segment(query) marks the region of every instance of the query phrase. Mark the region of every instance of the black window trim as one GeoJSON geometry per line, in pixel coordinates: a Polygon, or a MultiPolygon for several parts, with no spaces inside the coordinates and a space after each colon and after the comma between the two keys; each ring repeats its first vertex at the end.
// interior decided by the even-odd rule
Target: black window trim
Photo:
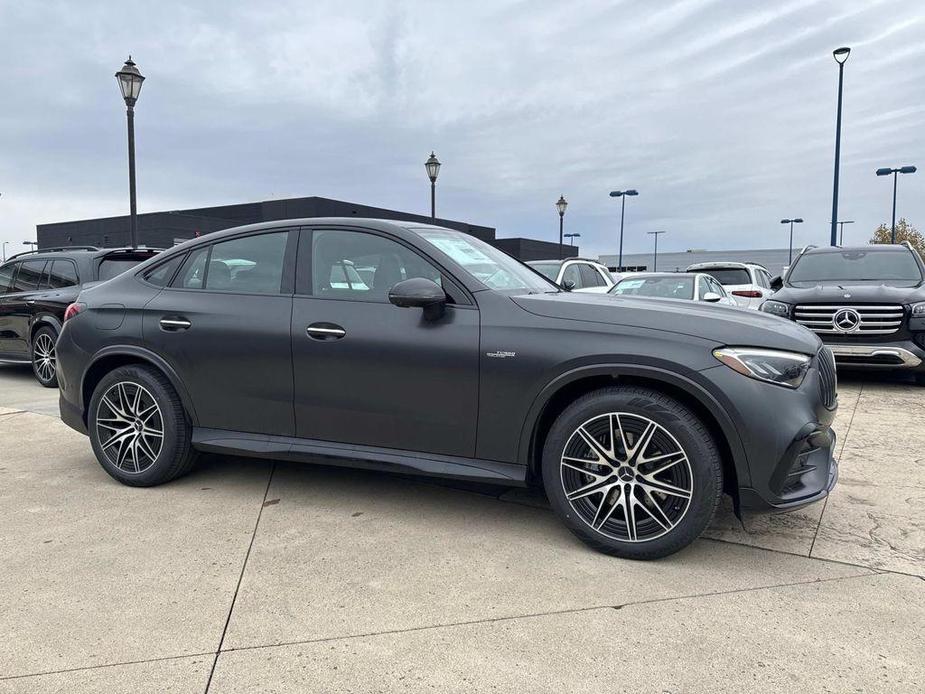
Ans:
{"type": "Polygon", "coordinates": [[[454,290],[453,299],[460,299],[447,302],[447,306],[463,309],[478,309],[472,296],[458,280],[440,263],[428,254],[397,236],[383,231],[362,226],[331,224],[303,225],[299,230],[299,240],[294,266],[295,281],[294,296],[327,301],[342,301],[377,304],[382,304],[387,302],[367,300],[355,298],[327,297],[316,296],[313,292],[312,262],[308,262],[305,266],[308,270],[301,270],[297,255],[305,248],[312,249],[314,231],[348,231],[371,234],[395,242],[421,257],[440,271],[442,279],[449,282],[454,290]],[[307,234],[307,241],[302,243],[303,234],[307,234]]]}

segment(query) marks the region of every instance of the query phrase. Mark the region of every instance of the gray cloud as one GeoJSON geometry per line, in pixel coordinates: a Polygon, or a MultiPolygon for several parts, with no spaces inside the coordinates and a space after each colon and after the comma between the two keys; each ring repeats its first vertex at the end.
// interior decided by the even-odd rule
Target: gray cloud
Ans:
{"type": "Polygon", "coordinates": [[[800,215],[806,219],[797,241],[825,243],[831,200],[836,68],[830,50],[842,44],[854,48],[846,68],[841,217],[858,220],[845,235],[860,242],[889,214],[890,184],[872,173],[877,166],[916,163],[923,171],[900,182],[900,212],[925,228],[925,61],[925,13],[915,0],[754,2],[679,0],[672,2],[363,2],[157,2],[132,5],[88,0],[84,2],[0,3],[0,59],[0,239],[17,242],[33,236],[35,223],[122,213],[127,209],[124,116],[113,74],[130,51],[148,78],[138,108],[139,203],[141,211],[314,194],[422,212],[429,206],[423,161],[433,148],[444,163],[438,184],[438,208],[441,215],[499,227],[499,234],[556,238],[557,219],[553,204],[561,192],[568,198],[567,229],[582,232],[583,252],[613,252],[619,211],[608,190],[635,186],[642,194],[628,204],[626,251],[647,250],[645,231],[664,228],[666,249],[782,246],[781,216],[800,215]]]}

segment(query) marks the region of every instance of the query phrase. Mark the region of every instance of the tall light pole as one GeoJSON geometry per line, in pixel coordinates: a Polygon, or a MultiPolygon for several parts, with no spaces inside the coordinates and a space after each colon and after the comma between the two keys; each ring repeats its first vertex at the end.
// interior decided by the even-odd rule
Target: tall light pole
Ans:
{"type": "Polygon", "coordinates": [[[28,246],[29,246],[31,250],[33,250],[37,249],[38,243],[37,241],[23,241],[23,245],[28,246]]]}
{"type": "Polygon", "coordinates": [[[917,171],[916,166],[905,166],[897,168],[880,168],[876,170],[876,176],[886,176],[892,174],[894,178],[892,209],[891,240],[892,245],[896,243],[896,211],[897,189],[897,182],[898,174],[911,174],[917,171]]]}
{"type": "Polygon", "coordinates": [[[137,220],[134,131],[134,107],[140,94],[144,78],[130,57],[115,75],[127,108],[126,112],[128,137],[129,181],[130,207],[130,239],[132,248],[137,248],[137,220]]]}
{"type": "Polygon", "coordinates": [[[568,203],[564,197],[564,195],[560,195],[559,199],[555,204],[560,219],[559,226],[559,252],[558,256],[561,260],[563,256],[563,240],[564,218],[568,203]]]}
{"type": "Polygon", "coordinates": [[[793,218],[791,219],[782,219],[780,224],[789,224],[790,226],[789,258],[788,265],[792,263],[793,239],[793,225],[796,223],[803,223],[803,218],[793,218]]]}
{"type": "Polygon", "coordinates": [[[841,47],[832,52],[839,68],[837,107],[835,153],[834,175],[830,245],[835,246],[837,241],[836,232],[836,227],[838,216],[839,175],[840,153],[840,146],[842,111],[843,75],[844,64],[850,53],[850,47],[841,47]]]}
{"type": "Polygon", "coordinates": [[[839,240],[838,245],[843,247],[844,225],[847,224],[854,223],[854,220],[841,220],[836,223],[839,225],[839,240]]]}
{"type": "Polygon", "coordinates": [[[573,238],[580,238],[582,234],[578,233],[567,233],[569,234],[564,234],[564,237],[570,239],[570,247],[574,246],[573,238]]]}
{"type": "Polygon", "coordinates": [[[623,238],[624,224],[625,202],[627,196],[637,196],[638,192],[634,189],[622,191],[611,191],[609,195],[612,197],[621,197],[621,222],[620,227],[619,250],[617,269],[618,273],[622,268],[622,258],[623,238]]]}
{"type": "Polygon", "coordinates": [[[658,236],[667,232],[662,230],[660,231],[651,231],[646,233],[650,235],[654,235],[654,253],[653,268],[653,272],[657,271],[657,265],[658,243],[658,236]]]}
{"type": "Polygon", "coordinates": [[[442,163],[437,159],[433,150],[430,156],[425,163],[425,168],[431,184],[431,216],[433,221],[436,221],[435,208],[435,186],[438,174],[442,163]]]}

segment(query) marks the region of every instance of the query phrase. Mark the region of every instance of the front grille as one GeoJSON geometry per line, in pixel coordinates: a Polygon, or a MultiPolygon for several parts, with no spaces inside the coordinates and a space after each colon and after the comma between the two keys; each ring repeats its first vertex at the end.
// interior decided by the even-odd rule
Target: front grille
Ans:
{"type": "Polygon", "coordinates": [[[901,327],[904,314],[903,305],[872,304],[868,305],[828,305],[796,305],[794,320],[819,334],[834,335],[884,335],[897,332],[901,327]]]}
{"type": "Polygon", "coordinates": [[[828,409],[833,409],[837,403],[837,378],[835,360],[831,349],[824,347],[818,352],[817,361],[820,377],[820,392],[824,406],[828,409]]]}

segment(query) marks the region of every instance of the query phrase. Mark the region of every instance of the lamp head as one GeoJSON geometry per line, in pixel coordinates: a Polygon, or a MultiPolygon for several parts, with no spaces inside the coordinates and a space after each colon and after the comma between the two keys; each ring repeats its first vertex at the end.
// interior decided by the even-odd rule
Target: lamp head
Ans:
{"type": "Polygon", "coordinates": [[[833,55],[835,59],[840,65],[845,63],[849,56],[850,52],[850,47],[841,47],[833,50],[833,55]]]}

